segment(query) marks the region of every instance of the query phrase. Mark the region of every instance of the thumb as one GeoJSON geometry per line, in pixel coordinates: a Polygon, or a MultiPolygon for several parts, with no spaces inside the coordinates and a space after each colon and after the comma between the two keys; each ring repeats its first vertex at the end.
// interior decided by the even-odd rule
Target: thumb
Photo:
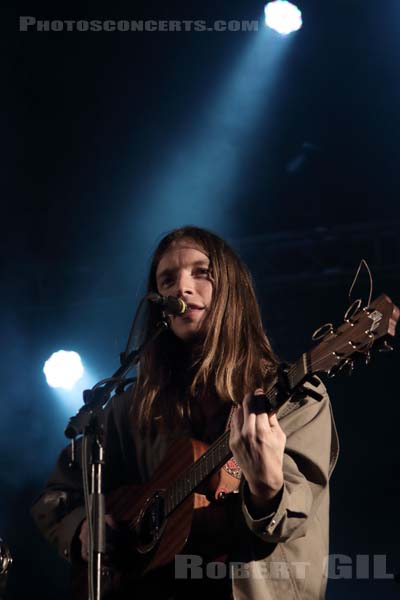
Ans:
{"type": "Polygon", "coordinates": [[[243,413],[243,409],[241,405],[236,405],[233,411],[230,425],[232,430],[236,431],[240,430],[242,428],[244,419],[243,413]]]}

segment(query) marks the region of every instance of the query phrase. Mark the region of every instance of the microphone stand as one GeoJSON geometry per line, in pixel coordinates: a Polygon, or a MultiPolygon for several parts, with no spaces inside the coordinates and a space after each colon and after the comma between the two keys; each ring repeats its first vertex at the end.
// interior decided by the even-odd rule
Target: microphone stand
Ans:
{"type": "Polygon", "coordinates": [[[101,600],[101,590],[102,557],[105,553],[105,500],[103,492],[103,475],[104,457],[102,416],[104,407],[110,399],[111,395],[121,384],[123,378],[139,361],[143,350],[159,336],[169,325],[165,311],[161,319],[151,337],[137,349],[129,353],[122,353],[120,359],[122,364],[110,378],[100,381],[90,390],[85,390],[83,394],[84,404],[75,416],[71,417],[65,429],[65,436],[72,440],[72,455],[71,466],[74,462],[75,441],[78,436],[83,435],[82,450],[82,461],[83,485],[89,533],[88,579],[89,600],[101,600]],[[91,478],[90,493],[87,488],[88,462],[91,478]],[[87,450],[88,444],[91,449],[89,464],[87,450]]]}

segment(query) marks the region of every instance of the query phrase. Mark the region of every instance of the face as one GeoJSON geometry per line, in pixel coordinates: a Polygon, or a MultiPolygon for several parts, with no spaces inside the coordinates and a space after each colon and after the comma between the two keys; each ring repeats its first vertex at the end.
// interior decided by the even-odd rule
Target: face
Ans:
{"type": "Polygon", "coordinates": [[[172,243],[162,256],[157,267],[156,274],[157,289],[159,294],[166,296],[174,296],[182,298],[187,305],[189,310],[182,316],[171,316],[171,329],[176,336],[185,341],[189,341],[194,338],[199,331],[211,304],[213,287],[209,269],[209,258],[193,240],[180,240],[172,243]]]}

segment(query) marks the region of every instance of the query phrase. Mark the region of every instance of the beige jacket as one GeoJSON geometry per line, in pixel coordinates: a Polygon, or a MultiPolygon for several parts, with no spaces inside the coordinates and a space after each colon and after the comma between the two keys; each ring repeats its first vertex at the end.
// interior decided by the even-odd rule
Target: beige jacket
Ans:
{"type": "MultiPolygon", "coordinates": [[[[287,437],[284,461],[284,489],[277,511],[260,519],[253,519],[246,506],[246,482],[242,482],[240,500],[234,507],[233,523],[236,542],[229,563],[232,575],[233,596],[235,600],[319,600],[324,598],[326,585],[326,558],[328,554],[329,508],[329,478],[336,462],[338,453],[338,441],[329,400],[324,385],[320,384],[316,389],[322,396],[321,402],[306,396],[303,402],[289,403],[282,407],[278,417],[287,437]]],[[[126,482],[143,482],[148,480],[164,456],[169,443],[162,435],[149,440],[131,433],[128,414],[130,396],[129,392],[113,399],[107,408],[105,492],[111,490],[126,482]]],[[[69,451],[67,447],[62,453],[44,491],[32,508],[32,515],[38,527],[49,542],[56,545],[62,557],[71,561],[77,532],[85,514],[82,498],[81,468],[71,469],[69,451]]]]}
{"type": "Polygon", "coordinates": [[[242,513],[246,527],[242,527],[241,544],[234,559],[247,565],[242,577],[233,577],[234,600],[319,600],[325,598],[329,534],[329,479],[337,460],[339,446],[336,430],[326,389],[322,383],[315,389],[324,396],[320,402],[307,396],[303,404],[289,404],[283,407],[279,415],[280,424],[287,437],[284,459],[284,488],[281,500],[276,512],[261,519],[253,519],[246,507],[245,497],[246,486],[242,486],[242,513]]]}

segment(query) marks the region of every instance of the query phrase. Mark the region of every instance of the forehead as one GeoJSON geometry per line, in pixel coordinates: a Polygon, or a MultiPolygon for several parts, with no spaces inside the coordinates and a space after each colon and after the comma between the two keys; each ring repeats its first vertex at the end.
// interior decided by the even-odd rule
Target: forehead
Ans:
{"type": "Polygon", "coordinates": [[[202,247],[193,240],[189,239],[183,239],[172,242],[170,245],[161,257],[156,270],[156,275],[158,275],[167,268],[175,268],[188,265],[199,262],[209,263],[209,258],[202,247]]]}

